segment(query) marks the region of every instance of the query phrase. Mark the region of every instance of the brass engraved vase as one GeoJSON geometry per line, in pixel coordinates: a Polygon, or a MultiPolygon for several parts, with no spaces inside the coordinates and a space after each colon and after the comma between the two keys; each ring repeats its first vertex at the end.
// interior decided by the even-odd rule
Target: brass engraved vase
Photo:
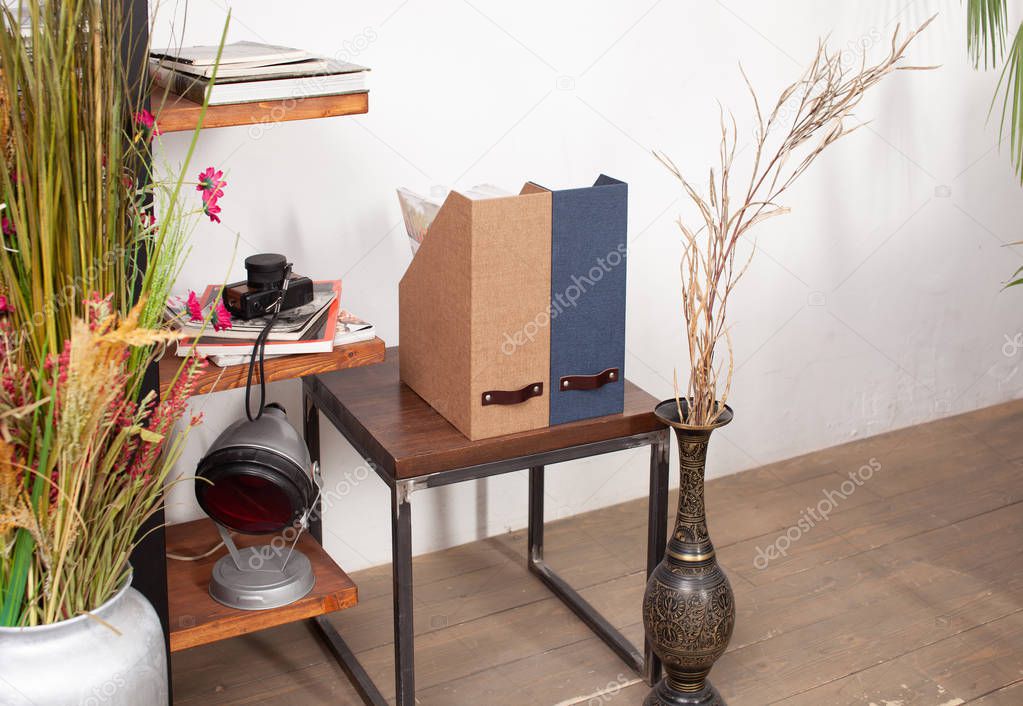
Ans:
{"type": "MultiPolygon", "coordinates": [[[[676,399],[671,399],[656,405],[655,415],[675,430],[680,453],[680,480],[679,501],[675,524],[664,558],[651,575],[644,595],[643,618],[647,638],[663,664],[666,676],[652,689],[643,706],[723,706],[724,701],[706,678],[713,664],[724,653],[732,634],[735,618],[734,596],[727,578],[717,562],[706,524],[704,501],[704,480],[706,456],[711,431],[732,421],[733,413],[728,406],[712,426],[694,427],[681,424],[676,399]]],[[[685,416],[687,407],[683,399],[681,406],[685,416]]]]}

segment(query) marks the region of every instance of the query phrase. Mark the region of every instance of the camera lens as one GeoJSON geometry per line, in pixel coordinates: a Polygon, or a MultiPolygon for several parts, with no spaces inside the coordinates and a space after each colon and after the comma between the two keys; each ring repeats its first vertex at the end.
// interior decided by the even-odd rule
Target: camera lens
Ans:
{"type": "Polygon", "coordinates": [[[258,289],[279,288],[283,283],[287,261],[284,255],[271,253],[263,253],[247,257],[244,264],[247,272],[247,283],[250,288],[258,289]]]}

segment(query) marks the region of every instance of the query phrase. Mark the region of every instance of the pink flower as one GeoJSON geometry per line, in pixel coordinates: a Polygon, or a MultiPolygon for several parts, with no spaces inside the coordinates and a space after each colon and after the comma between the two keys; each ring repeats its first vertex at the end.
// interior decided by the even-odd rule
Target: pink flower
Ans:
{"type": "Polygon", "coordinates": [[[188,314],[191,322],[201,322],[203,319],[202,307],[195,291],[189,290],[189,295],[186,304],[186,314],[188,314]]]}
{"type": "Polygon", "coordinates": [[[11,236],[15,234],[15,230],[13,222],[4,215],[0,220],[0,227],[4,236],[11,236]]]}
{"type": "Polygon", "coordinates": [[[210,166],[199,174],[196,190],[200,191],[203,204],[203,212],[209,217],[211,221],[217,223],[221,222],[219,215],[221,211],[217,200],[224,195],[223,188],[228,184],[223,179],[223,171],[210,166]]]}
{"type": "Polygon", "coordinates": [[[209,218],[211,222],[222,223],[219,214],[221,211],[216,198],[212,197],[208,199],[204,195],[203,200],[203,211],[209,218]]]}
{"type": "Polygon", "coordinates": [[[143,126],[152,129],[155,125],[155,117],[148,109],[144,109],[134,114],[135,121],[143,126]]]}
{"type": "Polygon", "coordinates": [[[211,166],[199,174],[196,190],[203,192],[203,200],[217,199],[223,196],[222,188],[226,186],[227,182],[223,180],[223,171],[215,169],[211,166]]]}
{"type": "Polygon", "coordinates": [[[230,312],[225,307],[222,300],[219,300],[214,311],[213,322],[213,329],[218,332],[227,329],[232,328],[232,321],[230,312]]]}
{"type": "Polygon", "coordinates": [[[155,136],[162,134],[154,116],[147,108],[135,113],[133,117],[136,124],[141,126],[148,142],[155,136]]]}
{"type": "Polygon", "coordinates": [[[71,344],[70,340],[66,340],[61,354],[57,355],[52,353],[48,354],[44,362],[44,370],[48,373],[56,372],[58,387],[63,386],[67,378],[70,364],[71,344]]]}
{"type": "Polygon", "coordinates": [[[176,420],[182,417],[188,406],[188,399],[191,395],[198,375],[207,366],[204,358],[194,357],[185,362],[186,368],[166,395],[162,395],[158,403],[153,406],[148,418],[148,428],[157,434],[159,440],[154,442],[138,441],[138,451],[133,456],[132,464],[128,469],[128,475],[131,479],[148,478],[155,463],[164,449],[164,443],[176,420]]]}
{"type": "Polygon", "coordinates": [[[0,314],[5,314],[9,312],[10,308],[8,300],[6,296],[0,294],[0,314]]]}

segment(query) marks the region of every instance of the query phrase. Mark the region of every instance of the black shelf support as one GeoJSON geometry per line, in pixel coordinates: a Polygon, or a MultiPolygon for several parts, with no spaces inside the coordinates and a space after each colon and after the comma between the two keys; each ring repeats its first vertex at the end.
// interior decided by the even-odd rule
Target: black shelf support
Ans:
{"type": "MultiPolygon", "coordinates": [[[[149,600],[159,616],[164,633],[168,668],[168,686],[169,702],[173,701],[170,673],[170,621],[167,582],[165,521],[162,507],[143,526],[140,531],[142,538],[130,558],[134,573],[133,586],[149,600]]],[[[150,105],[147,64],[149,41],[149,0],[115,0],[112,4],[115,12],[119,13],[119,26],[123,28],[122,43],[122,60],[127,71],[128,89],[133,93],[134,103],[148,109],[150,105]]],[[[159,392],[158,366],[154,364],[147,370],[142,390],[143,396],[150,391],[159,392]]],[[[145,154],[146,162],[138,172],[140,181],[148,178],[150,154],[145,154]]],[[[137,277],[134,283],[136,299],[141,291],[141,278],[137,277]]],[[[141,260],[140,265],[144,270],[145,262],[141,260]]]]}

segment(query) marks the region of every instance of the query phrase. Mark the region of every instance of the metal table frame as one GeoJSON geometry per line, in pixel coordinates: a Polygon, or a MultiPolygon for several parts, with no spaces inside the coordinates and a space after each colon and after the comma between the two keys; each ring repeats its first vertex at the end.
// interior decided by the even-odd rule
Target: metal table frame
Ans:
{"type": "MultiPolygon", "coordinates": [[[[647,557],[646,575],[650,574],[664,556],[666,543],[670,429],[649,432],[433,473],[409,479],[396,479],[350,434],[343,419],[333,418],[327,409],[322,409],[329,420],[363,457],[391,491],[392,562],[395,651],[395,680],[398,706],[413,706],[415,702],[411,498],[415,491],[529,469],[528,568],[634,671],[652,686],[661,678],[661,665],[647,640],[642,653],[545,562],[543,553],[544,523],[544,482],[546,465],[650,445],[647,557]]],[[[374,706],[386,706],[387,702],[345,641],[324,615],[312,619],[336,659],[365,703],[374,706]]],[[[304,434],[313,461],[320,461],[319,434],[320,407],[309,385],[303,383],[304,434]]],[[[322,542],[321,517],[317,510],[311,529],[315,538],[322,542]]]]}

